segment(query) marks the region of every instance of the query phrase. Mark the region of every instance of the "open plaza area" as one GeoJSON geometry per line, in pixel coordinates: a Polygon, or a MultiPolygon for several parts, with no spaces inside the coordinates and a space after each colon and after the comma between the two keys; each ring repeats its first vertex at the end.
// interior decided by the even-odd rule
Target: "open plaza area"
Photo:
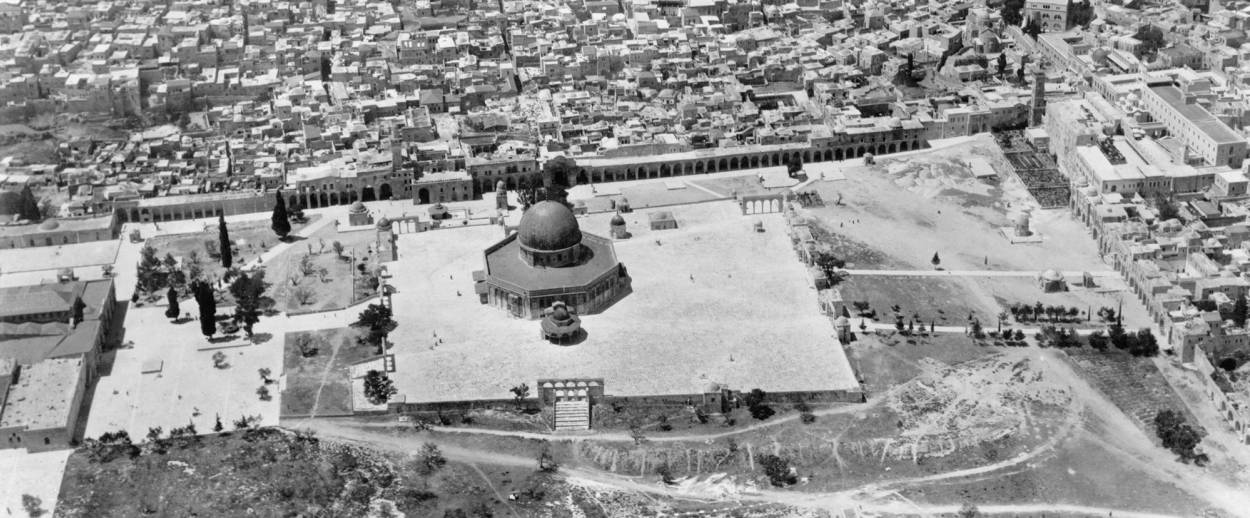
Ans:
{"type": "MultiPolygon", "coordinates": [[[[712,202],[670,208],[678,222],[678,229],[651,231],[646,210],[623,215],[632,238],[615,241],[617,257],[632,276],[632,291],[600,313],[580,316],[588,337],[574,345],[555,345],[542,339],[537,321],[513,318],[498,308],[480,304],[473,292],[471,273],[482,268],[482,251],[504,236],[498,227],[481,227],[399,235],[399,261],[391,267],[396,293],[392,299],[399,326],[392,335],[397,372],[392,375],[401,396],[408,402],[420,402],[508,398],[508,388],[542,378],[604,378],[605,394],[628,396],[701,393],[711,381],[739,390],[796,391],[854,390],[858,385],[827,317],[820,314],[815,290],[791,248],[781,214],[743,216],[734,202],[712,202]],[[762,221],[765,232],[752,229],[755,221],[762,221]]],[[[607,235],[610,212],[579,218],[582,231],[607,235]]]]}

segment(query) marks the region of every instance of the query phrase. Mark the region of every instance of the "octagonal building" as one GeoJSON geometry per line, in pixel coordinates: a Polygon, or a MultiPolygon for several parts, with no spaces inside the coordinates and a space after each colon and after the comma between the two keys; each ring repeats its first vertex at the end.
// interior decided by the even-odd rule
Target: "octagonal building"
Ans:
{"type": "Polygon", "coordinates": [[[542,318],[544,310],[561,301],[578,314],[596,313],[628,291],[630,281],[626,269],[616,258],[612,241],[604,237],[582,232],[573,213],[566,205],[553,201],[543,201],[532,206],[523,215],[517,230],[484,251],[485,270],[477,276],[481,280],[477,290],[484,302],[505,310],[513,316],[532,319],[542,318]]]}

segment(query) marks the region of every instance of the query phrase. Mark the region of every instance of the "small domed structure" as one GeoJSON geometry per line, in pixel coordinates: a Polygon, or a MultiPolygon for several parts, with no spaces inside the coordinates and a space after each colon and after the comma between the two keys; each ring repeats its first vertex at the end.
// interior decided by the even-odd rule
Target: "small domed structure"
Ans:
{"type": "Polygon", "coordinates": [[[1053,269],[1049,269],[1039,274],[1038,279],[1040,286],[1044,292],[1050,292],[1067,291],[1067,286],[1063,274],[1053,269]]]}
{"type": "Polygon", "coordinates": [[[390,231],[392,227],[392,221],[387,217],[383,216],[377,223],[377,229],[380,230],[390,231]]]}
{"type": "Polygon", "coordinates": [[[367,207],[360,201],[356,201],[349,207],[348,218],[349,225],[354,226],[363,226],[373,223],[372,217],[368,212],[367,207]]]}
{"type": "Polygon", "coordinates": [[[543,338],[556,343],[567,343],[577,338],[581,331],[580,318],[569,310],[563,301],[555,301],[540,324],[542,331],[543,338]]]}
{"type": "Polygon", "coordinates": [[[629,237],[624,218],[618,213],[613,216],[614,217],[610,220],[609,231],[610,236],[615,239],[624,239],[629,237]]]}
{"type": "Polygon", "coordinates": [[[54,219],[47,219],[37,227],[41,230],[46,231],[56,230],[59,226],[59,222],[54,219]]]}

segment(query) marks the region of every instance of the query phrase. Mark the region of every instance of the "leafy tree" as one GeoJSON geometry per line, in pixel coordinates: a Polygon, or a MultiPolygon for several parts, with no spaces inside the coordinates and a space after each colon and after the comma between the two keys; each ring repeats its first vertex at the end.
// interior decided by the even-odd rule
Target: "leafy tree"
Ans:
{"type": "Polygon", "coordinates": [[[1068,5],[1068,21],[1073,25],[1083,27],[1087,27],[1096,17],[1093,6],[1088,0],[1084,0],[1075,3],[1069,0],[1068,5]]]}
{"type": "Polygon", "coordinates": [[[219,433],[223,431],[224,427],[220,418],[219,414],[215,416],[215,423],[212,429],[215,432],[219,433]]]}
{"type": "Polygon", "coordinates": [[[939,266],[940,266],[941,262],[939,255],[936,251],[935,253],[931,259],[931,263],[935,268],[939,266]]]}
{"type": "Polygon", "coordinates": [[[1025,4],[1025,0],[1006,0],[1003,5],[1001,15],[1005,24],[1012,26],[1019,26],[1023,20],[1021,12],[1025,4]]]}
{"type": "Polygon", "coordinates": [[[285,199],[282,195],[282,191],[278,189],[275,195],[276,199],[271,219],[271,228],[279,238],[281,240],[287,238],[291,230],[290,217],[287,211],[285,199]]]}
{"type": "Polygon", "coordinates": [[[1005,53],[1000,53],[997,59],[997,74],[1000,79],[1004,77],[1006,71],[1007,65],[1007,59],[1005,53]]]}
{"type": "Polygon", "coordinates": [[[510,389],[514,396],[516,406],[517,410],[521,409],[523,400],[529,395],[530,390],[527,384],[522,383],[522,384],[515,386],[510,389]]]}
{"type": "Polygon", "coordinates": [[[386,403],[390,397],[398,392],[393,383],[385,373],[377,370],[369,370],[364,379],[364,394],[371,404],[378,405],[386,403]]]}
{"type": "Polygon", "coordinates": [[[23,508],[28,515],[33,518],[37,518],[42,516],[47,513],[42,507],[42,500],[39,498],[29,494],[23,494],[21,498],[23,508]]]}
{"type": "Polygon", "coordinates": [[[1165,42],[1162,30],[1152,25],[1144,25],[1135,33],[1133,37],[1142,43],[1137,48],[1135,53],[1138,58],[1146,58],[1155,56],[1158,50],[1163,47],[1165,42]]]}
{"type": "Polygon", "coordinates": [[[980,516],[979,509],[975,505],[965,502],[956,515],[960,518],[976,518],[980,516]]]}
{"type": "Polygon", "coordinates": [[[772,485],[778,487],[782,487],[795,484],[799,481],[796,474],[792,473],[790,464],[787,460],[778,456],[770,454],[766,454],[758,457],[757,462],[761,467],[772,485]]]}
{"type": "Polygon", "coordinates": [[[32,221],[33,222],[39,221],[42,217],[38,201],[33,194],[29,184],[25,184],[20,192],[18,203],[18,213],[19,219],[32,221]]]}
{"type": "Polygon", "coordinates": [[[141,254],[140,261],[137,267],[137,283],[141,290],[147,293],[154,293],[166,284],[165,274],[162,269],[162,265],[159,259],[157,258],[155,249],[149,245],[145,245],[141,250],[141,254]]]}
{"type": "Polygon", "coordinates": [[[1188,463],[1191,459],[1201,466],[1207,460],[1207,456],[1203,454],[1198,454],[1194,451],[1201,440],[1201,435],[1185,422],[1184,418],[1180,413],[1173,410],[1161,410],[1156,415],[1154,421],[1156,429],[1156,435],[1160,438],[1162,445],[1177,454],[1183,462],[1188,463]]]}
{"type": "Polygon", "coordinates": [[[232,249],[231,242],[229,237],[226,223],[224,219],[224,215],[219,215],[219,240],[221,261],[224,268],[229,269],[232,265],[232,249]]]}
{"type": "Polygon", "coordinates": [[[427,442],[422,445],[419,455],[419,460],[418,471],[423,475],[427,476],[441,469],[447,462],[440,449],[433,443],[427,442]]]}
{"type": "Polygon", "coordinates": [[[202,334],[210,338],[216,333],[216,305],[215,296],[211,287],[207,282],[201,280],[191,283],[192,295],[197,303],[199,310],[199,317],[202,334]]]}
{"type": "Polygon", "coordinates": [[[170,286],[167,293],[168,307],[165,313],[166,318],[175,319],[180,315],[179,301],[176,289],[172,286],[170,286]]]}
{"type": "Polygon", "coordinates": [[[1108,337],[1100,330],[1091,333],[1088,337],[1088,341],[1091,347],[1100,351],[1106,350],[1108,346],[1108,337]]]}
{"type": "Polygon", "coordinates": [[[1160,193],[1155,196],[1155,203],[1158,214],[1158,221],[1164,221],[1174,219],[1178,219],[1180,216],[1178,208],[1169,197],[1160,193]]]}
{"type": "Polygon", "coordinates": [[[234,318],[243,328],[248,337],[252,336],[253,325],[258,321],[262,308],[266,303],[267,298],[263,295],[268,285],[264,280],[264,271],[257,271],[250,277],[245,273],[238,276],[230,286],[229,290],[236,303],[234,318]]]}
{"type": "Polygon", "coordinates": [[[332,247],[337,257],[341,258],[343,257],[344,247],[341,242],[337,241],[332,241],[332,247]]]}
{"type": "Polygon", "coordinates": [[[842,278],[838,270],[845,266],[845,261],[831,253],[826,251],[818,251],[814,257],[814,261],[817,266],[830,282],[831,286],[835,284],[842,278]]]}
{"type": "Polygon", "coordinates": [[[368,342],[378,347],[380,354],[386,337],[397,325],[393,318],[391,309],[381,304],[370,304],[365,310],[361,312],[356,323],[354,325],[368,328],[369,332],[367,339],[368,342]]]}
{"type": "Polygon", "coordinates": [[[1139,330],[1136,334],[1130,341],[1129,351],[1132,355],[1149,357],[1156,356],[1159,350],[1157,341],[1152,332],[1147,327],[1139,330]]]}

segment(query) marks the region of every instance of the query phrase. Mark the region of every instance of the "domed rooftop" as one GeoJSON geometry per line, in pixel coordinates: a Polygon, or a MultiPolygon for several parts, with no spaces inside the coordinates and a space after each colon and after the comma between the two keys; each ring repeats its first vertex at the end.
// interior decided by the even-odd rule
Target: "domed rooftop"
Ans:
{"type": "Polygon", "coordinates": [[[610,226],[620,226],[625,225],[625,221],[623,217],[618,213],[613,216],[613,217],[610,221],[610,226]]]}
{"type": "Polygon", "coordinates": [[[366,212],[367,210],[364,204],[360,201],[356,201],[350,206],[349,211],[350,213],[357,214],[366,212]]]}
{"type": "Polygon", "coordinates": [[[534,205],[524,213],[519,224],[518,237],[521,245],[532,250],[549,251],[563,250],[579,244],[582,238],[579,226],[572,211],[561,203],[553,201],[543,201],[534,205]]]}
{"type": "Polygon", "coordinates": [[[384,216],[376,223],[376,227],[383,230],[391,228],[391,220],[384,216]]]}
{"type": "Polygon", "coordinates": [[[59,222],[54,219],[48,219],[39,225],[39,229],[47,231],[52,230],[59,228],[59,222]]]}
{"type": "Polygon", "coordinates": [[[1049,269],[1041,274],[1041,279],[1048,281],[1059,281],[1064,279],[1063,274],[1053,269],[1049,269]]]}

